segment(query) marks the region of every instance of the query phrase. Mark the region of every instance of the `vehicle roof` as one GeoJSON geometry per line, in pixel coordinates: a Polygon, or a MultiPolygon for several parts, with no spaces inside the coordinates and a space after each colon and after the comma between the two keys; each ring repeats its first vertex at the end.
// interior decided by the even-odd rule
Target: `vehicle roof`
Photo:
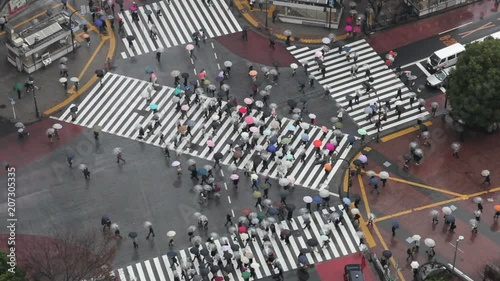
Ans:
{"type": "Polygon", "coordinates": [[[439,50],[434,53],[439,57],[445,57],[449,56],[450,53],[456,53],[465,51],[465,47],[461,44],[460,43],[456,43],[454,44],[439,50]]]}

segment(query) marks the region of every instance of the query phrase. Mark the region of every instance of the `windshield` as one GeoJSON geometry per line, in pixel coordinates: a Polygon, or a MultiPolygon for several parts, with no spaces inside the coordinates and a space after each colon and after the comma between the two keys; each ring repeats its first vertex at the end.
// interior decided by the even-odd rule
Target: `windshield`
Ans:
{"type": "Polygon", "coordinates": [[[435,76],[438,80],[443,81],[446,77],[447,76],[445,72],[444,71],[440,71],[436,73],[435,72],[435,76]]]}
{"type": "Polygon", "coordinates": [[[428,59],[430,59],[431,65],[435,66],[439,66],[438,65],[440,61],[440,58],[435,54],[434,54],[428,59]]]}

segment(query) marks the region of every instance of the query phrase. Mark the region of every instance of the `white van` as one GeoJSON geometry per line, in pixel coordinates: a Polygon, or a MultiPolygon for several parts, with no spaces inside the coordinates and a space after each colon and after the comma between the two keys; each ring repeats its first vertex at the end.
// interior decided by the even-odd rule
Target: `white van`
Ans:
{"type": "Polygon", "coordinates": [[[436,71],[453,66],[457,63],[457,60],[460,54],[465,51],[465,47],[459,43],[454,44],[439,50],[433,53],[427,60],[427,66],[428,70],[432,71],[436,71]]]}

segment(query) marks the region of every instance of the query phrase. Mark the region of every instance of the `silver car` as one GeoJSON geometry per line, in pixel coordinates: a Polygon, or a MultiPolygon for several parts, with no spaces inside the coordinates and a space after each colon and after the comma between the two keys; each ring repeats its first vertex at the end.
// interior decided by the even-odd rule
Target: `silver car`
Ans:
{"type": "Polygon", "coordinates": [[[449,67],[451,68],[444,69],[437,72],[432,75],[427,77],[426,84],[427,86],[436,88],[440,87],[445,83],[448,78],[451,71],[455,67],[449,67]]]}

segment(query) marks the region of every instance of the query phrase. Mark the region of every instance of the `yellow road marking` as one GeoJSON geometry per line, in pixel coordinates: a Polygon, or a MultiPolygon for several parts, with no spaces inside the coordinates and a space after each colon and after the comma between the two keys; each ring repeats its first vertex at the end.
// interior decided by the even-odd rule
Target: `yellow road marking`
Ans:
{"type": "MultiPolygon", "coordinates": [[[[385,242],[376,224],[373,224],[373,228],[384,249],[385,249],[389,250],[389,248],[385,242]]],[[[397,273],[398,271],[398,276],[402,281],[406,281],[406,280],[403,275],[400,268],[398,267],[397,273]]],[[[392,265],[395,267],[396,267],[396,262],[394,257],[393,256],[390,260],[392,265]]]]}
{"type": "Polygon", "coordinates": [[[268,8],[268,12],[267,16],[268,18],[272,18],[272,15],[274,11],[276,8],[276,6],[275,5],[271,5],[269,9],[268,8]]]}
{"type": "Polygon", "coordinates": [[[363,182],[362,179],[361,175],[358,175],[357,177],[359,182],[361,193],[362,198],[365,205],[366,213],[366,214],[368,218],[371,212],[371,210],[370,208],[368,199],[366,193],[365,187],[363,182]]]}
{"type": "MultiPolygon", "coordinates": [[[[419,130],[419,127],[412,126],[412,127],[407,128],[389,135],[380,138],[382,142],[386,142],[388,141],[402,136],[419,130]]],[[[431,126],[432,124],[432,122],[431,121],[427,121],[422,124],[425,124],[427,126],[431,126]]]]}
{"type": "Polygon", "coordinates": [[[371,151],[373,149],[370,147],[366,146],[366,148],[365,146],[363,150],[367,152],[371,151]]]}
{"type": "Polygon", "coordinates": [[[349,190],[348,182],[348,176],[349,170],[346,170],[344,174],[343,186],[343,190],[346,194],[349,190]]]}
{"type": "MultiPolygon", "coordinates": [[[[27,23],[30,22],[35,19],[41,16],[46,14],[48,12],[44,11],[43,11],[19,23],[14,26],[14,29],[27,23]]],[[[52,6],[52,9],[56,8],[62,5],[62,3],[59,3],[52,6]]],[[[0,32],[0,36],[1,36],[5,34],[5,31],[1,31],[3,32],[0,32]]]]}
{"type": "Polygon", "coordinates": [[[360,221],[360,226],[361,230],[365,235],[365,244],[370,248],[372,248],[376,246],[376,243],[374,238],[371,232],[367,226],[366,223],[366,222],[361,216],[360,221]]]}
{"type": "Polygon", "coordinates": [[[389,180],[392,180],[398,182],[405,183],[410,185],[417,186],[422,188],[431,190],[442,193],[454,196],[463,196],[466,194],[462,194],[446,190],[430,186],[423,184],[405,180],[404,179],[389,177],[389,180]]]}

